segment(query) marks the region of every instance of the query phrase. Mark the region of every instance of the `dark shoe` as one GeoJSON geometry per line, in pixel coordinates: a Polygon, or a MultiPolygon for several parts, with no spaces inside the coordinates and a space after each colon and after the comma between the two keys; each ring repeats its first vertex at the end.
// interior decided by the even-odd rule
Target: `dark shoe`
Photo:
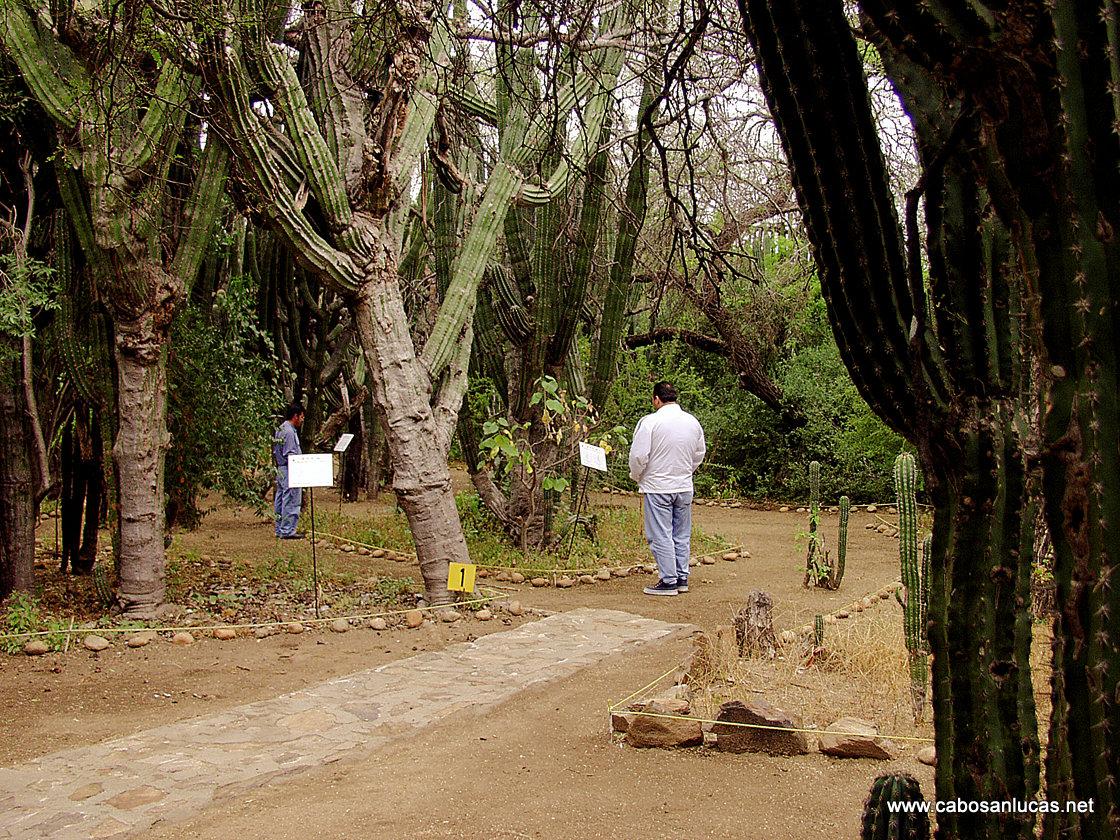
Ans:
{"type": "Polygon", "coordinates": [[[677,582],[677,593],[687,593],[689,590],[687,577],[678,577],[677,582]]]}
{"type": "Polygon", "coordinates": [[[662,579],[655,586],[651,586],[643,588],[643,593],[648,595],[663,596],[676,596],[678,593],[678,588],[675,582],[671,584],[667,583],[662,579]]]}
{"type": "Polygon", "coordinates": [[[299,532],[289,535],[283,535],[279,538],[287,540],[300,540],[305,539],[305,534],[301,532],[299,532]]]}

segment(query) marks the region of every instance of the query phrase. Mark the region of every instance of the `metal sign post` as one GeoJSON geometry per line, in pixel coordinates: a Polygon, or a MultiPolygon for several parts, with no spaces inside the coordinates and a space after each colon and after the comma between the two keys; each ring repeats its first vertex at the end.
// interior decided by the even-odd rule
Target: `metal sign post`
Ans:
{"type": "Polygon", "coordinates": [[[308,454],[292,455],[288,457],[289,479],[289,487],[308,488],[311,514],[311,537],[313,568],[314,605],[316,618],[320,618],[319,589],[317,574],[316,530],[313,487],[334,486],[334,456],[329,454],[308,454]]]}
{"type": "Polygon", "coordinates": [[[603,472],[607,472],[606,457],[606,452],[603,448],[582,442],[579,443],[580,462],[584,469],[584,473],[581,490],[577,497],[577,502],[573,517],[572,528],[566,562],[570,561],[571,555],[574,549],[574,541],[579,519],[580,513],[585,501],[590,470],[595,469],[603,472]]]}

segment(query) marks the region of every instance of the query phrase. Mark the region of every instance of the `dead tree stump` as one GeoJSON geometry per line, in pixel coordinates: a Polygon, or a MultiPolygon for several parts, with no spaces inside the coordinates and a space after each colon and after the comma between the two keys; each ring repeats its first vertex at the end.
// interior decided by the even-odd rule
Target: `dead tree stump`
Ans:
{"type": "Polygon", "coordinates": [[[773,600],[771,594],[760,590],[752,590],[748,596],[746,604],[735,616],[734,623],[739,656],[746,656],[762,654],[772,659],[776,654],[777,641],[773,628],[773,600]]]}

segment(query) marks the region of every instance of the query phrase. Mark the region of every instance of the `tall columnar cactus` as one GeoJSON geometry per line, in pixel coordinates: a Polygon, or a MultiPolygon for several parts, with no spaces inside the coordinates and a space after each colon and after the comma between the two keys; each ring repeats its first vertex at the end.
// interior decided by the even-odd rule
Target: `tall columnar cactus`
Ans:
{"type": "Polygon", "coordinates": [[[918,550],[918,515],[916,497],[917,472],[914,456],[908,453],[901,453],[894,463],[894,478],[899,514],[899,550],[902,582],[906,596],[903,603],[905,643],[908,651],[911,682],[911,698],[915,721],[923,720],[928,687],[928,664],[923,623],[924,612],[922,605],[918,550]]]}
{"type": "Polygon", "coordinates": [[[820,586],[828,577],[827,561],[824,556],[823,542],[820,538],[819,529],[820,510],[819,503],[820,473],[820,463],[814,459],[809,465],[809,513],[808,544],[805,570],[804,587],[813,585],[820,586]]]}
{"type": "Polygon", "coordinates": [[[919,622],[922,645],[925,651],[929,653],[928,626],[928,615],[930,568],[932,553],[932,535],[927,534],[922,542],[921,553],[921,569],[919,589],[919,601],[920,605],[919,614],[919,622]]]}
{"type": "Polygon", "coordinates": [[[912,775],[905,773],[890,773],[878,776],[872,786],[864,807],[861,830],[861,840],[928,840],[930,833],[930,820],[927,812],[919,809],[907,811],[900,808],[892,810],[892,803],[920,803],[924,801],[919,782],[912,775]]]}
{"type": "Polygon", "coordinates": [[[824,620],[823,615],[817,614],[814,619],[814,633],[813,637],[814,649],[818,649],[823,647],[824,637],[824,620]]]}
{"type": "MultiPolygon", "coordinates": [[[[985,144],[1002,135],[1019,155],[1046,162],[1048,178],[1068,172],[1063,162],[1050,160],[1053,142],[1022,143],[1028,125],[982,124],[983,109],[995,104],[1005,114],[1029,102],[1032,115],[1079,86],[1051,85],[1035,98],[1024,99],[1017,88],[992,93],[990,68],[974,66],[1007,49],[1016,55],[995,65],[1008,78],[1044,52],[1030,26],[1006,28],[1006,16],[975,5],[910,0],[902,3],[861,0],[861,33],[873,41],[914,125],[922,176],[905,209],[896,204],[863,66],[866,53],[853,34],[850,5],[839,0],[738,0],[767,101],[786,155],[816,262],[834,336],[854,383],[877,415],[917,447],[934,512],[928,619],[938,771],[937,799],[1031,799],[1038,788],[1040,755],[1030,673],[1031,622],[1021,620],[1019,606],[1029,601],[1030,529],[1024,527],[1028,462],[1025,443],[1037,403],[1026,355],[1034,310],[1027,296],[1047,283],[1025,283],[1023,274],[1044,261],[1015,255],[1010,229],[1036,234],[1020,217],[994,214],[993,205],[1013,191],[1008,181],[972,165],[995,161],[985,144]],[[962,108],[960,89],[983,81],[984,100],[962,108]],[[921,50],[921,40],[962,39],[950,49],[921,50]],[[960,73],[960,85],[942,86],[937,73],[960,73]]],[[[939,831],[972,840],[1027,840],[1035,835],[1033,815],[939,814],[939,831]]],[[[1092,215],[1076,228],[1084,235],[1105,230],[1117,249],[1120,224],[1092,215]]],[[[1053,212],[1052,191],[1037,189],[1038,203],[1053,212]]],[[[1046,266],[1069,266],[1072,246],[1046,266]]],[[[1112,100],[1095,94],[1082,100],[1102,109],[1112,100]]],[[[1063,298],[1067,319],[1078,295],[1063,298]]],[[[1101,137],[1113,161],[1116,140],[1101,137]]],[[[1084,345],[1067,339],[1063,356],[1084,345]]],[[[1075,3],[1059,0],[1050,7],[1071,10],[1075,3]]],[[[1087,175],[1078,184],[1106,183],[1087,175]]],[[[1084,738],[1104,738],[1107,728],[1084,738]]],[[[1093,72],[1113,66],[1101,60],[1093,72]]],[[[1060,250],[1061,237],[1047,240],[1060,250]]]]}

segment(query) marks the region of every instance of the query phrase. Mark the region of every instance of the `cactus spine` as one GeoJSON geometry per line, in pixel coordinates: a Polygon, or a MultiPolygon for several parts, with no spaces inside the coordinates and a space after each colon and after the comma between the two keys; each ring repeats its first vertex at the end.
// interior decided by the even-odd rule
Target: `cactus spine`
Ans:
{"type": "Polygon", "coordinates": [[[928,686],[928,665],[923,622],[922,591],[929,588],[920,578],[917,540],[918,522],[916,495],[916,467],[913,455],[903,452],[897,457],[894,467],[894,477],[899,513],[899,548],[902,584],[905,590],[903,605],[905,642],[908,651],[911,682],[911,698],[915,721],[923,720],[928,686]]]}
{"type": "Polygon", "coordinates": [[[889,803],[924,802],[919,782],[912,775],[905,773],[882,774],[875,779],[864,807],[860,840],[928,840],[930,833],[930,823],[928,813],[916,809],[910,813],[902,810],[892,811],[889,803]]]}

